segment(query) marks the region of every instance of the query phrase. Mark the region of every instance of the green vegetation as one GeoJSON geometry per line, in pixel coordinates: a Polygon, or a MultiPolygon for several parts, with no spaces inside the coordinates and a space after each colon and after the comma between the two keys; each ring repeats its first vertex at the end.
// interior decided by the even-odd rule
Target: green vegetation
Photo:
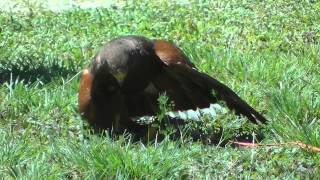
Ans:
{"type": "MultiPolygon", "coordinates": [[[[289,178],[320,177],[320,154],[292,146],[266,147],[251,149],[232,148],[228,145],[222,147],[183,140],[174,141],[168,140],[158,143],[147,145],[138,142],[134,143],[126,136],[113,140],[88,133],[86,124],[81,119],[77,111],[77,92],[80,72],[104,43],[115,36],[130,34],[138,34],[153,38],[162,38],[171,40],[183,49],[200,69],[223,82],[233,89],[259,111],[263,112],[270,121],[268,125],[259,131],[263,131],[265,138],[262,143],[298,141],[320,147],[320,2],[311,0],[297,1],[293,0],[257,1],[224,0],[211,2],[197,1],[184,4],[180,3],[133,1],[105,9],[75,9],[71,11],[53,12],[28,4],[28,12],[20,13],[0,11],[0,177],[7,179],[21,178],[32,179],[43,177],[50,179],[62,178],[83,179],[105,178],[134,179],[188,178],[192,179],[226,177],[234,176],[242,178],[289,178]]],[[[229,123],[231,115],[210,126],[222,126],[225,136],[239,133],[240,125],[254,127],[244,120],[229,123]]]]}

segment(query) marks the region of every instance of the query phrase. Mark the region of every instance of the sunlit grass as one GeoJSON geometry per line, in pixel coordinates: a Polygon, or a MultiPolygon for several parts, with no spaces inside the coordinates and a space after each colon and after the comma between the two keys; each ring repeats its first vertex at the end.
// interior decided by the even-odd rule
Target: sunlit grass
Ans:
{"type": "Polygon", "coordinates": [[[33,12],[22,14],[0,11],[0,178],[22,178],[31,179],[45,177],[53,179],[60,178],[87,179],[116,178],[122,179],[203,178],[213,178],[234,176],[242,178],[254,178],[263,177],[274,178],[319,177],[320,156],[316,153],[294,147],[268,147],[253,149],[237,149],[226,146],[204,145],[199,142],[191,142],[188,137],[175,141],[166,139],[162,142],[147,144],[132,141],[126,136],[115,139],[90,134],[86,124],[81,119],[77,111],[77,94],[79,73],[104,43],[115,36],[130,34],[144,35],[151,38],[164,38],[172,41],[182,47],[199,69],[218,79],[233,89],[250,104],[265,115],[269,121],[268,125],[262,128],[257,128],[244,120],[234,120],[233,114],[210,123],[210,119],[199,126],[203,133],[209,133],[223,129],[222,135],[226,138],[233,135],[255,131],[263,132],[263,143],[297,141],[320,147],[320,90],[319,85],[320,73],[320,25],[320,3],[316,1],[311,2],[281,1],[268,2],[236,1],[190,2],[189,4],[168,2],[144,1],[122,3],[117,7],[56,12],[44,11],[37,6],[27,6],[33,12]]]}

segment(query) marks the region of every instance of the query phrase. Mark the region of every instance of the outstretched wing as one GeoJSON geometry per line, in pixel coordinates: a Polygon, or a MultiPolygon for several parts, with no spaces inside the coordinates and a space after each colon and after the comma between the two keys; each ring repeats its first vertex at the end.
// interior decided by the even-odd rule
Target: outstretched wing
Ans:
{"type": "Polygon", "coordinates": [[[229,109],[234,110],[236,114],[246,116],[251,122],[255,123],[259,122],[266,123],[266,119],[228,87],[217,80],[211,77],[206,74],[182,65],[180,64],[174,64],[165,68],[164,73],[156,79],[153,82],[158,89],[162,91],[166,91],[170,99],[174,101],[176,106],[176,110],[182,110],[209,107],[213,103],[220,101],[225,102],[229,109]]]}
{"type": "Polygon", "coordinates": [[[153,85],[158,92],[166,92],[170,99],[175,105],[175,110],[183,110],[201,108],[209,107],[211,103],[215,103],[218,101],[224,101],[230,110],[234,110],[236,114],[245,116],[254,123],[260,122],[262,123],[266,123],[266,119],[228,87],[217,80],[204,73],[199,72],[182,51],[182,50],[166,41],[160,40],[154,40],[154,49],[159,58],[165,65],[162,71],[154,78],[150,84],[153,85]]]}

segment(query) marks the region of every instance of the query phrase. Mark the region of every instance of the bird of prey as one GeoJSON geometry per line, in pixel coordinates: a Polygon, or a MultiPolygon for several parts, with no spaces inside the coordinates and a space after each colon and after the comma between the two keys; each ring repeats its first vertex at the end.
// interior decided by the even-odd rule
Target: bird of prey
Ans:
{"type": "Polygon", "coordinates": [[[161,93],[165,93],[174,104],[173,111],[179,111],[209,107],[210,105],[221,101],[225,103],[228,108],[232,110],[238,115],[244,116],[254,123],[266,123],[266,119],[228,87],[217,80],[204,73],[199,71],[182,50],[170,42],[163,40],[154,40],[141,36],[130,35],[116,38],[110,41],[96,54],[88,68],[83,70],[82,76],[80,81],[79,96],[79,110],[83,118],[87,120],[94,129],[100,129],[104,130],[112,128],[115,133],[121,133],[125,131],[133,132],[137,132],[141,129],[145,130],[145,126],[137,124],[132,119],[143,116],[153,116],[157,114],[159,110],[158,103],[158,98],[161,93]]]}

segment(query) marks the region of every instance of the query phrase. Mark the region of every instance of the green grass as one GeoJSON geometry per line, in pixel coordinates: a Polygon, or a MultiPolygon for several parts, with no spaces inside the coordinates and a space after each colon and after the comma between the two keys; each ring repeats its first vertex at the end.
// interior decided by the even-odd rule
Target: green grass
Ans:
{"type": "MultiPolygon", "coordinates": [[[[227,177],[252,178],[320,178],[320,154],[291,146],[246,149],[209,145],[188,141],[188,137],[177,141],[165,140],[159,143],[145,145],[138,142],[131,142],[127,136],[114,139],[89,134],[86,122],[82,121],[77,111],[77,91],[79,83],[78,72],[88,64],[93,56],[104,43],[116,36],[128,34],[138,34],[153,38],[162,38],[171,40],[184,50],[201,71],[205,72],[218,79],[233,89],[254,107],[265,115],[270,122],[267,126],[257,129],[265,135],[264,143],[298,141],[320,147],[320,1],[249,1],[232,0],[234,1],[191,2],[187,4],[151,1],[147,3],[143,1],[122,3],[122,6],[105,9],[75,9],[71,11],[55,12],[47,11],[35,6],[27,6],[32,10],[24,13],[0,12],[0,177],[7,179],[41,179],[46,176],[50,179],[100,179],[105,178],[136,179],[186,178],[190,179],[227,177]]],[[[224,137],[240,133],[244,129],[245,133],[252,133],[256,128],[244,120],[234,122],[231,114],[212,123],[207,129],[222,128],[224,137]]]]}

